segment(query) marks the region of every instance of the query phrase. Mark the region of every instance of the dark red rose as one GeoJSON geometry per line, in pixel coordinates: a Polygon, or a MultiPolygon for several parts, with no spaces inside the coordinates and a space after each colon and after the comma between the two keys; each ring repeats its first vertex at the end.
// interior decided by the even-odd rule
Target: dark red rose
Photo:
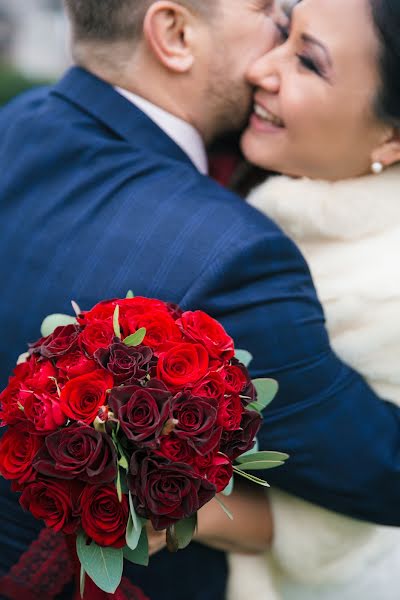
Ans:
{"type": "Polygon", "coordinates": [[[242,365],[229,365],[222,369],[221,374],[225,382],[226,388],[228,393],[238,394],[242,394],[250,382],[250,378],[248,374],[247,369],[242,365]]]}
{"type": "Polygon", "coordinates": [[[176,395],[172,400],[170,404],[170,411],[169,415],[175,422],[174,432],[175,436],[186,441],[198,454],[205,454],[213,450],[218,444],[221,438],[222,428],[217,425],[217,403],[214,399],[194,396],[188,392],[184,392],[176,395]]]}
{"type": "Polygon", "coordinates": [[[171,302],[167,302],[166,305],[168,311],[172,317],[175,321],[181,317],[183,313],[183,311],[178,304],[173,303],[171,302]]]}
{"type": "Polygon", "coordinates": [[[135,385],[118,388],[114,388],[110,394],[109,403],[110,408],[119,419],[121,429],[129,440],[142,445],[153,445],[154,441],[159,437],[168,418],[169,406],[169,402],[171,394],[163,383],[157,380],[151,380],[145,388],[140,386],[135,385]]]}
{"type": "Polygon", "coordinates": [[[171,434],[162,436],[160,439],[160,445],[157,453],[173,462],[180,462],[188,464],[192,464],[194,461],[195,453],[185,440],[178,438],[173,432],[171,434]]]}
{"type": "Polygon", "coordinates": [[[70,534],[75,533],[79,525],[79,519],[76,515],[77,511],[77,503],[81,489],[81,486],[75,482],[71,482],[51,480],[39,481],[29,484],[24,490],[20,498],[20,504],[24,510],[31,512],[36,519],[44,520],[45,524],[56,531],[61,531],[66,534],[70,534]]]}
{"type": "Polygon", "coordinates": [[[72,424],[68,427],[47,436],[45,441],[45,445],[37,454],[33,463],[36,470],[43,475],[63,479],[79,479],[92,484],[113,482],[117,474],[117,457],[115,447],[109,435],[98,431],[87,425],[72,424]]]}
{"type": "Polygon", "coordinates": [[[192,394],[196,396],[200,396],[208,398],[215,398],[218,402],[223,399],[225,392],[225,384],[219,372],[215,371],[211,371],[199,382],[192,388],[192,394]]]}
{"type": "Polygon", "coordinates": [[[203,343],[211,357],[225,361],[230,360],[234,355],[234,344],[233,340],[226,332],[220,323],[202,311],[186,311],[177,322],[186,336],[192,340],[203,343]]]}
{"type": "Polygon", "coordinates": [[[107,404],[107,391],[113,387],[114,383],[112,376],[103,370],[98,370],[75,378],[66,383],[61,391],[60,404],[63,413],[71,419],[85,423],[91,424],[95,419],[101,406],[107,404]]]}
{"type": "Polygon", "coordinates": [[[170,389],[179,389],[183,387],[191,387],[200,381],[207,374],[209,363],[209,357],[207,352],[203,346],[199,344],[185,343],[178,343],[168,351],[160,354],[157,366],[157,377],[166,383],[170,389]]]}
{"type": "Polygon", "coordinates": [[[97,363],[93,360],[88,358],[79,348],[73,352],[68,353],[57,360],[56,366],[63,378],[71,379],[96,370],[98,367],[97,363]]]}
{"type": "Polygon", "coordinates": [[[67,422],[67,418],[61,407],[59,395],[52,395],[45,392],[40,392],[32,391],[26,395],[24,406],[25,415],[29,421],[31,421],[36,431],[44,433],[54,431],[67,422]]]}
{"type": "Polygon", "coordinates": [[[253,402],[257,400],[257,392],[255,387],[251,380],[250,380],[248,384],[244,390],[243,391],[241,395],[242,404],[246,407],[248,404],[253,402]]]}
{"type": "Polygon", "coordinates": [[[80,329],[77,325],[71,324],[70,325],[57,327],[51,335],[45,338],[41,345],[35,349],[43,356],[47,358],[56,358],[66,354],[68,352],[76,345],[80,329]]]}
{"type": "Polygon", "coordinates": [[[217,492],[220,492],[226,488],[230,481],[232,477],[233,473],[233,467],[231,461],[224,455],[219,454],[215,457],[214,457],[212,465],[207,469],[206,474],[207,479],[216,486],[217,492]]]}
{"type": "Polygon", "coordinates": [[[79,339],[79,343],[89,357],[92,357],[97,350],[101,348],[108,348],[112,342],[115,335],[113,325],[111,321],[98,321],[88,324],[82,332],[79,339]]]}
{"type": "Polygon", "coordinates": [[[128,384],[142,379],[147,375],[149,368],[149,364],[153,356],[152,350],[144,345],[140,345],[135,347],[129,347],[115,337],[114,342],[108,347],[97,350],[94,357],[101,367],[110,372],[114,379],[115,385],[128,384]]]}
{"type": "Polygon", "coordinates": [[[119,501],[115,485],[109,484],[107,485],[88,485],[84,490],[80,499],[82,526],[85,532],[93,541],[102,546],[112,546],[116,548],[121,548],[127,544],[125,538],[129,512],[127,497],[124,493],[121,502],[119,501]]]}
{"type": "Polygon", "coordinates": [[[204,479],[189,465],[182,463],[171,463],[159,456],[143,457],[142,453],[133,453],[131,461],[128,482],[137,514],[145,518],[149,518],[156,530],[162,530],[177,521],[190,516],[215,496],[216,488],[212,483],[204,479]]]}
{"type": "Polygon", "coordinates": [[[244,409],[240,397],[236,395],[231,396],[226,396],[220,401],[218,409],[218,416],[217,421],[225,430],[232,431],[240,428],[242,416],[244,409]]]}
{"type": "Polygon", "coordinates": [[[254,445],[256,436],[262,424],[262,418],[260,414],[252,410],[245,410],[242,417],[241,428],[235,431],[226,431],[223,433],[220,447],[220,451],[228,456],[232,460],[251,449],[254,445]]]}
{"type": "Polygon", "coordinates": [[[31,434],[25,427],[16,426],[4,433],[0,440],[0,473],[5,479],[18,481],[18,483],[23,484],[32,481],[36,478],[36,472],[33,467],[32,462],[37,453],[43,444],[43,440],[41,436],[31,434]]]}
{"type": "Polygon", "coordinates": [[[127,333],[134,332],[141,328],[146,328],[146,334],[143,343],[151,348],[155,351],[160,350],[174,343],[182,341],[182,334],[171,315],[164,309],[162,310],[152,310],[148,312],[136,314],[129,311],[125,317],[125,321],[127,325],[127,333]]]}

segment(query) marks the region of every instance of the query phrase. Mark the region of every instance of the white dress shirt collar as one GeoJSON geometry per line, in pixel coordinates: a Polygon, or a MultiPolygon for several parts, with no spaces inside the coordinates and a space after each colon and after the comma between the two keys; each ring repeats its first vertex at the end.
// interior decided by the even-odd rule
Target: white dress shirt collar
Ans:
{"type": "Polygon", "coordinates": [[[200,173],[206,175],[208,172],[208,162],[204,143],[198,131],[191,125],[185,121],[175,116],[138,95],[121,88],[115,86],[115,90],[135,105],[141,110],[163,130],[185,153],[189,157],[200,173]]]}

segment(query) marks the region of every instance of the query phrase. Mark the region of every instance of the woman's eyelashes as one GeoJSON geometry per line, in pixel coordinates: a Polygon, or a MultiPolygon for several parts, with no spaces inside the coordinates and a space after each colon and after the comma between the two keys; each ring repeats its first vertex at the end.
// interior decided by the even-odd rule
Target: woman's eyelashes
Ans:
{"type": "Polygon", "coordinates": [[[297,53],[299,54],[296,54],[297,58],[302,66],[308,70],[315,73],[316,74],[321,77],[325,76],[324,75],[322,71],[315,61],[306,55],[297,53]]]}

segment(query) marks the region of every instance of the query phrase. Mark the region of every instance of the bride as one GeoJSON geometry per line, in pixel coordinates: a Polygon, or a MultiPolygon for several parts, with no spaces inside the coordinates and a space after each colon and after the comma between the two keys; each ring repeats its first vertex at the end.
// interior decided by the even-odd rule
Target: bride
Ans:
{"type": "MultiPolygon", "coordinates": [[[[332,345],[341,358],[361,372],[382,398],[390,398],[400,404],[400,9],[400,0],[304,0],[295,7],[288,40],[253,65],[248,75],[250,82],[256,86],[254,112],[242,139],[242,149],[247,159],[260,167],[283,174],[269,179],[251,192],[248,201],[273,219],[295,240],[307,259],[325,312],[332,345]]],[[[368,524],[335,514],[273,489],[270,500],[275,529],[273,546],[268,556],[260,558],[231,556],[230,599],[339,600],[398,600],[400,592],[400,531],[368,524]]],[[[365,496],[379,494],[381,490],[365,488],[365,496]]],[[[353,424],[350,420],[344,435],[350,435],[353,424]]]]}

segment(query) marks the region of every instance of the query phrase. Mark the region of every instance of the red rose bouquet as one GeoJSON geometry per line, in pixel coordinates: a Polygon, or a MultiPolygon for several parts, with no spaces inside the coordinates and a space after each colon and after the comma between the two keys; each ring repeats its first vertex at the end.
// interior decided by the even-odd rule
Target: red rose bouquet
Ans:
{"type": "Polygon", "coordinates": [[[242,350],[235,353],[233,341],[218,322],[203,312],[183,312],[174,305],[129,294],[127,298],[101,302],[85,313],[75,305],[77,316],[53,315],[44,320],[41,339],[34,343],[20,361],[0,397],[1,424],[9,427],[0,440],[0,471],[3,477],[12,480],[15,491],[21,492],[20,505],[54,530],[76,535],[83,583],[86,574],[104,591],[114,593],[121,579],[124,558],[142,565],[149,563],[145,522],[149,519],[156,530],[166,530],[169,549],[175,551],[188,545],[196,528],[196,512],[214,497],[223,505],[217,494],[231,492],[234,473],[264,485],[268,484],[248,472],[280,465],[288,457],[282,453],[254,451],[256,436],[262,422],[261,411],[274,396],[278,386],[271,380],[251,381],[246,367],[251,356],[242,350]]]}

